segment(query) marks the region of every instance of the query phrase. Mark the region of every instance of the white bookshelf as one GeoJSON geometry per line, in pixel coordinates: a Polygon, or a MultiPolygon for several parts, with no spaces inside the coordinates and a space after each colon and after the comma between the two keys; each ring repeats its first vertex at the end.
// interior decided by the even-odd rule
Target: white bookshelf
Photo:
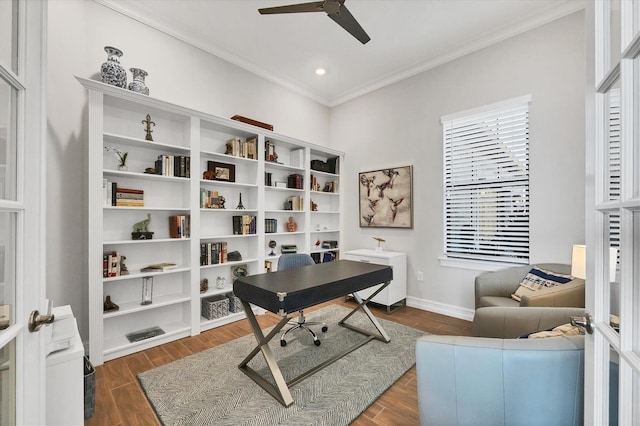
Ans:
{"type": "Polygon", "coordinates": [[[218,117],[91,80],[76,78],[88,91],[89,150],[88,200],[89,204],[88,269],[90,337],[89,354],[94,365],[188,336],[244,318],[244,313],[231,313],[225,317],[209,320],[201,316],[201,298],[231,293],[233,266],[246,265],[249,274],[263,273],[267,259],[275,271],[282,244],[295,244],[302,253],[339,252],[342,228],[341,174],[311,170],[311,161],[339,157],[338,164],[343,162],[343,153],[232,120],[218,117]],[[144,207],[117,207],[105,205],[102,188],[103,178],[116,183],[120,187],[144,190],[144,207]],[[174,177],[145,173],[159,155],[190,156],[190,177],[174,177]],[[243,260],[200,266],[200,243],[227,242],[228,252],[239,251],[243,260]],[[113,250],[125,256],[129,274],[103,279],[102,255],[113,250]],[[230,138],[256,139],[256,160],[225,154],[225,144],[230,138]],[[210,161],[234,166],[235,181],[204,180],[202,175],[210,161]],[[190,238],[171,238],[169,234],[169,216],[190,215],[190,238]],[[232,217],[245,214],[256,217],[256,234],[234,235],[232,217]],[[225,209],[200,208],[200,188],[217,192],[225,198],[225,209]],[[154,232],[152,240],[131,240],[132,225],[146,218],[151,213],[150,231],[154,232]],[[129,342],[125,334],[158,325],[165,334],[136,342],[129,342]],[[153,277],[153,304],[140,305],[143,277],[153,277]],[[275,187],[275,182],[286,182],[291,173],[303,176],[303,189],[275,187]],[[177,268],[162,272],[140,272],[141,267],[160,262],[174,262],[177,268]],[[118,170],[116,155],[104,147],[117,148],[128,154],[126,171],[118,170]],[[265,160],[265,140],[274,144],[278,156],[277,163],[265,160]],[[302,198],[301,210],[285,210],[285,202],[291,195],[302,198]],[[153,141],[146,141],[143,121],[148,113],[155,125],[152,129],[153,141]],[[277,233],[265,233],[265,218],[278,219],[277,233]],[[116,311],[104,312],[103,305],[107,294],[120,308],[116,311]],[[315,245],[316,241],[336,241],[337,248],[325,249],[315,245]],[[286,221],[292,216],[297,224],[296,232],[287,232],[286,221]],[[205,277],[209,282],[209,289],[201,295],[200,282],[205,277]],[[276,256],[270,256],[269,240],[277,241],[276,256]],[[323,191],[327,182],[335,182],[336,191],[323,191]],[[273,186],[265,185],[265,172],[271,173],[273,186]],[[321,187],[320,191],[311,188],[312,174],[321,187]],[[217,277],[224,278],[225,288],[216,288],[217,277]],[[310,199],[317,203],[317,211],[311,211],[310,199]],[[238,208],[241,195],[243,208],[238,208]]]}

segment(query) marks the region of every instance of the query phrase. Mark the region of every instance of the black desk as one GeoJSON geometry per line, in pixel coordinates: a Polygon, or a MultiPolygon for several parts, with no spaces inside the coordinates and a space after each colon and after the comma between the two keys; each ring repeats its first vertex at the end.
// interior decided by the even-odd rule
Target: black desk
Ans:
{"type": "Polygon", "coordinates": [[[393,277],[392,268],[388,266],[342,260],[281,271],[241,277],[236,280],[233,287],[235,295],[240,299],[258,344],[238,366],[241,370],[285,406],[291,405],[294,401],[288,388],[339,359],[356,349],[374,339],[387,343],[391,340],[365,304],[388,285],[393,277]],[[288,382],[285,381],[268,345],[269,341],[286,325],[289,319],[289,314],[351,293],[358,305],[337,324],[363,334],[368,338],[288,382]],[[256,319],[250,304],[256,305],[283,317],[267,336],[264,335],[256,319]],[[247,364],[261,351],[277,386],[273,386],[247,364]],[[344,322],[360,309],[364,312],[380,334],[374,334],[344,322]],[[355,292],[380,284],[384,284],[364,302],[355,292]]]}

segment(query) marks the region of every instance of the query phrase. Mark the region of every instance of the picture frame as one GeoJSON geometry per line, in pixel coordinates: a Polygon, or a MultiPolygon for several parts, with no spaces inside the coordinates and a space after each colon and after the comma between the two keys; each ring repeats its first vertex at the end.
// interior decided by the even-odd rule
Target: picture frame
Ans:
{"type": "Polygon", "coordinates": [[[412,165],[398,167],[393,167],[359,173],[358,179],[359,193],[359,219],[360,227],[367,228],[413,228],[412,170],[412,165]]]}
{"type": "Polygon", "coordinates": [[[212,180],[224,181],[229,182],[235,182],[235,165],[233,164],[224,163],[213,161],[207,161],[207,170],[213,173],[212,180]]]}

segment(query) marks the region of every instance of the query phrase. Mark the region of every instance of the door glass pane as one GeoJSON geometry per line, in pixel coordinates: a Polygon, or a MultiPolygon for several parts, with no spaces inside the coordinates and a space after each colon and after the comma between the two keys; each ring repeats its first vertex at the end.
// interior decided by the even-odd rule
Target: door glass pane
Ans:
{"type": "Polygon", "coordinates": [[[17,187],[17,145],[16,130],[17,124],[15,112],[17,109],[17,90],[8,84],[4,79],[0,78],[0,199],[16,201],[17,187]]]}
{"type": "Polygon", "coordinates": [[[605,151],[606,165],[608,169],[605,176],[605,200],[619,200],[621,187],[621,161],[620,96],[620,82],[618,79],[607,94],[606,99],[608,109],[605,111],[609,113],[605,117],[605,123],[606,135],[608,138],[605,151]]]}
{"type": "Polygon", "coordinates": [[[16,213],[0,212],[0,333],[14,323],[15,305],[15,260],[12,255],[16,252],[16,213]]]}
{"type": "Polygon", "coordinates": [[[16,367],[15,338],[6,345],[0,349],[0,424],[5,425],[12,425],[16,424],[15,407],[16,367]]]}
{"type": "Polygon", "coordinates": [[[0,64],[10,70],[17,74],[17,43],[18,39],[17,35],[18,25],[18,0],[0,0],[0,64]]]}
{"type": "Polygon", "coordinates": [[[608,372],[609,386],[609,425],[618,425],[619,413],[618,405],[619,396],[618,398],[619,386],[619,364],[620,360],[618,355],[611,346],[609,352],[611,358],[607,361],[609,366],[608,372]]]}
{"type": "Polygon", "coordinates": [[[614,328],[617,327],[618,320],[620,313],[620,287],[618,282],[617,265],[619,257],[619,239],[620,225],[619,214],[617,213],[607,213],[605,216],[605,225],[609,230],[609,239],[608,243],[605,242],[604,247],[609,247],[605,256],[606,260],[603,265],[606,278],[604,288],[605,294],[602,295],[602,302],[609,307],[610,323],[614,328]]]}
{"type": "Polygon", "coordinates": [[[632,305],[634,308],[632,314],[634,318],[632,323],[637,326],[633,329],[632,344],[632,349],[635,353],[640,354],[640,325],[640,309],[637,308],[640,307],[640,211],[633,211],[633,218],[633,267],[632,271],[633,277],[630,284],[632,285],[632,295],[633,301],[632,305]]]}
{"type": "Polygon", "coordinates": [[[620,4],[620,0],[610,0],[610,61],[611,59],[610,66],[612,68],[620,61],[621,55],[621,28],[620,24],[621,20],[620,4]]]}
{"type": "MultiPolygon", "coordinates": [[[[633,194],[634,198],[640,197],[640,57],[636,57],[633,61],[633,109],[634,113],[633,136],[633,161],[636,166],[632,168],[633,172],[633,194]]],[[[638,3],[640,6],[640,1],[638,3]]]]}
{"type": "Polygon", "coordinates": [[[633,0],[633,9],[632,13],[633,25],[633,31],[634,35],[640,31],[640,0],[633,0]]]}

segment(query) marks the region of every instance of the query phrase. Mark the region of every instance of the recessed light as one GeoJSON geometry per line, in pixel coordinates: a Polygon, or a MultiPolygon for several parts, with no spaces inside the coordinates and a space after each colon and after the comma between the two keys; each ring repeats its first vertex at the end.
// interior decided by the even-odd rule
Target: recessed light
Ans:
{"type": "Polygon", "coordinates": [[[316,75],[321,76],[325,75],[326,73],[326,69],[322,68],[317,68],[315,71],[316,75]]]}

